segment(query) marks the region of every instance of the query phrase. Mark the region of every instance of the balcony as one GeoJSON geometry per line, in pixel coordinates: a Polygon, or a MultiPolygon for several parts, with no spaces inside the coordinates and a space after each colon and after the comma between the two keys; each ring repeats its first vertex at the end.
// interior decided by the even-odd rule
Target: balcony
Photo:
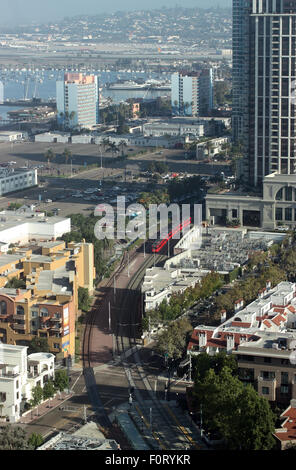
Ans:
{"type": "Polygon", "coordinates": [[[50,320],[51,322],[60,323],[61,324],[62,323],[62,319],[61,318],[51,317],[50,320]]]}
{"type": "Polygon", "coordinates": [[[24,322],[25,318],[25,314],[14,314],[13,316],[13,320],[23,320],[24,322]]]}
{"type": "Polygon", "coordinates": [[[14,330],[23,330],[25,333],[25,324],[22,324],[14,323],[12,326],[14,330]]]}
{"type": "Polygon", "coordinates": [[[50,332],[57,333],[62,333],[63,329],[61,326],[52,326],[54,327],[50,327],[50,332]]]}

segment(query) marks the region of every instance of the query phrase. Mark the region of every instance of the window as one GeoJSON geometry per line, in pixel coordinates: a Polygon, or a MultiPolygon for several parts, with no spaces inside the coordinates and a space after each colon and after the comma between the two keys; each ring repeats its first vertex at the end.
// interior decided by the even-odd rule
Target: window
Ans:
{"type": "Polygon", "coordinates": [[[262,387],[262,394],[264,395],[268,395],[269,393],[269,387],[262,387]]]}
{"type": "Polygon", "coordinates": [[[279,221],[283,220],[282,208],[276,208],[276,220],[279,221]]]}
{"type": "Polygon", "coordinates": [[[271,358],[269,357],[264,357],[264,362],[266,363],[270,363],[271,362],[271,358]]]}
{"type": "Polygon", "coordinates": [[[281,372],[281,385],[288,385],[289,381],[288,372],[281,372]]]}
{"type": "Polygon", "coordinates": [[[261,376],[264,380],[273,379],[275,378],[275,373],[271,371],[261,371],[261,376]]]}
{"type": "Polygon", "coordinates": [[[289,393],[289,387],[286,385],[282,385],[280,388],[280,393],[285,395],[289,393]]]}
{"type": "Polygon", "coordinates": [[[49,315],[48,309],[44,307],[43,306],[40,310],[40,313],[41,317],[48,317],[49,315]]]}
{"type": "Polygon", "coordinates": [[[21,306],[17,306],[17,314],[20,315],[24,315],[25,311],[24,313],[24,308],[21,306]]]}
{"type": "Polygon", "coordinates": [[[232,212],[232,218],[237,218],[237,209],[233,209],[232,212]]]}
{"type": "Polygon", "coordinates": [[[2,403],[6,401],[6,392],[0,392],[0,403],[2,403]]]}
{"type": "Polygon", "coordinates": [[[288,221],[292,221],[292,208],[285,208],[285,220],[288,221]]]}
{"type": "Polygon", "coordinates": [[[7,305],[5,301],[1,301],[0,304],[0,315],[6,315],[7,313],[7,305]]]}

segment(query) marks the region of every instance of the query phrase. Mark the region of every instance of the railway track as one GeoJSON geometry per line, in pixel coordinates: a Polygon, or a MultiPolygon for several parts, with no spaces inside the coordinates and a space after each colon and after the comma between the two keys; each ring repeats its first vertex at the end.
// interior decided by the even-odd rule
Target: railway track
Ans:
{"type": "MultiPolygon", "coordinates": [[[[133,392],[136,402],[135,408],[142,421],[142,426],[145,426],[150,435],[150,441],[149,445],[153,448],[167,450],[172,448],[189,447],[193,449],[199,449],[199,447],[184,426],[180,425],[172,412],[156,397],[151,385],[142,365],[138,350],[135,348],[139,335],[141,315],[141,311],[139,303],[140,295],[139,288],[146,269],[154,263],[153,257],[150,257],[141,267],[139,271],[134,275],[129,283],[127,291],[121,301],[121,320],[117,328],[117,347],[120,351],[123,365],[129,382],[130,388],[133,392]],[[151,410],[153,408],[153,413],[158,416],[166,430],[165,433],[152,427],[151,410]],[[151,404],[151,409],[144,405],[148,399],[151,404]],[[132,348],[137,350],[130,354],[132,348]]],[[[165,260],[167,256],[163,255],[158,258],[158,262],[165,260]]]]}
{"type": "MultiPolygon", "coordinates": [[[[94,305],[87,317],[86,322],[83,339],[83,345],[82,349],[83,353],[83,372],[85,384],[90,401],[95,412],[99,423],[106,428],[112,428],[112,424],[104,408],[98,389],[92,364],[92,350],[91,352],[92,334],[97,316],[104,312],[107,307],[108,298],[108,294],[103,297],[98,306],[94,305]]],[[[113,283],[115,276],[124,270],[126,263],[127,256],[125,253],[120,264],[108,281],[105,288],[110,289],[113,283]]],[[[135,257],[136,253],[131,258],[135,257]]]]}

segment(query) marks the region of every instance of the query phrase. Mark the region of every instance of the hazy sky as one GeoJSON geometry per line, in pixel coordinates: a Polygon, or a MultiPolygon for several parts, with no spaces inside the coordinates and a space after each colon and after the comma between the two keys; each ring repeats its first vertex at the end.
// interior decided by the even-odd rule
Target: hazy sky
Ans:
{"type": "Polygon", "coordinates": [[[105,0],[0,0],[0,24],[11,23],[16,24],[33,21],[44,21],[63,18],[65,16],[73,16],[79,14],[90,14],[107,13],[123,10],[158,8],[163,6],[170,7],[174,6],[178,4],[184,7],[190,7],[225,6],[231,7],[231,0],[148,0],[118,0],[110,0],[106,2],[105,0]]]}

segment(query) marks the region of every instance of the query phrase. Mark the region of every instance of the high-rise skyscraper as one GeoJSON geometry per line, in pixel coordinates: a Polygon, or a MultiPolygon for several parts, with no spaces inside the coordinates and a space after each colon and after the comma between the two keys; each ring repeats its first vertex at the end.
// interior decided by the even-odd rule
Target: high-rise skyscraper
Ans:
{"type": "Polygon", "coordinates": [[[171,102],[173,114],[187,116],[208,116],[213,106],[213,73],[212,69],[207,69],[197,72],[179,72],[172,74],[171,82],[172,86],[171,102]]]}
{"type": "Polygon", "coordinates": [[[296,0],[233,0],[233,133],[234,141],[241,141],[244,153],[244,179],[252,186],[260,185],[266,175],[276,172],[288,175],[296,173],[296,95],[295,85],[296,75],[296,0]]]}
{"type": "Polygon", "coordinates": [[[84,75],[80,73],[66,73],[64,77],[64,81],[57,81],[56,86],[57,110],[58,122],[70,128],[78,127],[83,128],[90,128],[99,123],[99,96],[98,77],[94,75],[84,75]]]}

